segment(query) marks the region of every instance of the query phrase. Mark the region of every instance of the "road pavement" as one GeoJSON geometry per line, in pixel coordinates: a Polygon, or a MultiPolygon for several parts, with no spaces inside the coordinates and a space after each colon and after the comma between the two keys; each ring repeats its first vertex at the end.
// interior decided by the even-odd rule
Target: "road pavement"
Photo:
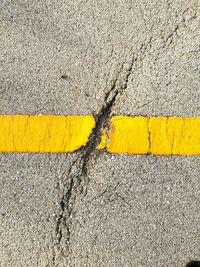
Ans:
{"type": "MultiPolygon", "coordinates": [[[[0,114],[94,114],[99,126],[103,126],[111,115],[186,116],[200,116],[200,46],[200,5],[198,0],[170,0],[138,1],[125,0],[113,1],[77,0],[73,1],[53,0],[24,1],[1,0],[0,8],[0,114]]],[[[63,153],[0,153],[0,237],[0,266],[5,267],[25,266],[32,267],[94,266],[183,267],[191,260],[200,260],[200,196],[200,156],[166,156],[111,154],[94,149],[99,136],[94,136],[93,141],[86,148],[71,154],[63,153]]]]}

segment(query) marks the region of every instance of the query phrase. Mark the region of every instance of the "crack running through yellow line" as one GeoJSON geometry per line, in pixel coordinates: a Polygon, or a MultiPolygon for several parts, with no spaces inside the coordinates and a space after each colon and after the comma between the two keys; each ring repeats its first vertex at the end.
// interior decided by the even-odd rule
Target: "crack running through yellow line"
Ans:
{"type": "MultiPolygon", "coordinates": [[[[200,117],[190,117],[186,118],[180,117],[155,117],[135,116],[131,117],[127,116],[114,116],[110,118],[110,126],[108,130],[105,126],[101,132],[101,143],[97,145],[97,149],[104,149],[111,153],[146,154],[165,155],[196,155],[200,154],[200,117]]],[[[0,152],[73,152],[85,146],[95,126],[95,120],[93,116],[87,115],[0,115],[0,152]]]]}

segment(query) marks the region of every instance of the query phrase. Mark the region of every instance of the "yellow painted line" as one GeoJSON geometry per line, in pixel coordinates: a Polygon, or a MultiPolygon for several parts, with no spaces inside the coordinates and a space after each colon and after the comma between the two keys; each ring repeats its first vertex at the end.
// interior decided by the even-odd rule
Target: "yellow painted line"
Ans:
{"type": "Polygon", "coordinates": [[[95,125],[94,117],[90,116],[68,116],[58,115],[60,116],[52,115],[0,115],[0,151],[3,152],[72,152],[78,149],[82,146],[86,145],[87,141],[92,129],[95,125]]]}
{"type": "Polygon", "coordinates": [[[108,132],[109,140],[106,147],[107,147],[108,152],[117,153],[143,154],[148,153],[158,155],[166,154],[183,155],[187,154],[190,155],[195,155],[200,154],[200,117],[189,118],[173,117],[137,117],[115,116],[111,119],[112,126],[110,131],[108,132]]]}
{"type": "MultiPolygon", "coordinates": [[[[137,116],[133,117],[123,116],[113,116],[110,120],[110,129],[102,129],[102,136],[100,144],[96,147],[99,149],[104,149],[111,153],[145,154],[149,153],[157,155],[167,154],[178,155],[200,155],[200,117],[187,118],[177,117],[151,117],[137,116]]],[[[0,152],[72,152],[86,145],[93,128],[95,127],[95,121],[93,117],[89,115],[81,116],[71,115],[67,116],[61,115],[0,115],[0,152]]]]}
{"type": "Polygon", "coordinates": [[[153,117],[149,119],[150,141],[150,153],[155,154],[176,154],[178,155],[183,154],[187,154],[191,155],[200,154],[200,118],[194,118],[168,117],[170,118],[162,117],[153,117]]]}
{"type": "Polygon", "coordinates": [[[147,123],[148,119],[145,117],[132,117],[120,116],[116,116],[111,118],[112,127],[110,131],[108,132],[109,140],[108,144],[107,145],[107,150],[112,153],[122,153],[139,154],[143,154],[148,153],[149,148],[148,135],[148,127],[147,123]]]}

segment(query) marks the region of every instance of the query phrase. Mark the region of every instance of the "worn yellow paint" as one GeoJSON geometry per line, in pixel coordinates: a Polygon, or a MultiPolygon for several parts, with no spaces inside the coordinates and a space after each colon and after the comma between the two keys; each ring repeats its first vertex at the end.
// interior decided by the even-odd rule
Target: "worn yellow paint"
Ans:
{"type": "Polygon", "coordinates": [[[124,153],[139,154],[143,154],[148,153],[149,149],[148,126],[147,121],[148,123],[148,119],[149,118],[140,116],[136,117],[120,116],[115,116],[111,118],[111,125],[112,125],[111,129],[108,133],[109,139],[107,146],[107,148],[108,152],[115,153],[124,153]]]}
{"type": "Polygon", "coordinates": [[[100,143],[99,143],[97,147],[98,149],[102,149],[106,148],[107,140],[107,133],[106,129],[103,129],[101,135],[100,143]]]}
{"type": "Polygon", "coordinates": [[[95,124],[94,118],[91,116],[84,116],[42,115],[0,115],[0,151],[3,152],[71,152],[78,149],[86,144],[91,131],[95,124]]]}
{"type": "MultiPolygon", "coordinates": [[[[189,118],[175,117],[149,117],[137,116],[133,117],[123,116],[113,116],[110,120],[110,124],[109,129],[102,129],[102,136],[100,142],[97,146],[98,149],[105,149],[111,153],[118,153],[141,154],[149,153],[157,155],[167,154],[178,155],[200,155],[200,117],[189,118]]],[[[83,116],[70,115],[66,116],[62,115],[0,115],[0,152],[72,152],[86,145],[91,132],[95,125],[94,117],[89,115],[83,116]]]]}
{"type": "Polygon", "coordinates": [[[176,155],[185,154],[191,155],[200,154],[200,118],[197,117],[195,118],[167,117],[151,117],[149,120],[150,144],[150,153],[155,154],[178,154],[176,155]]]}
{"type": "Polygon", "coordinates": [[[167,117],[150,117],[148,123],[148,130],[150,134],[149,135],[150,140],[149,141],[149,152],[153,154],[170,154],[172,153],[173,143],[173,126],[172,124],[167,117]]]}

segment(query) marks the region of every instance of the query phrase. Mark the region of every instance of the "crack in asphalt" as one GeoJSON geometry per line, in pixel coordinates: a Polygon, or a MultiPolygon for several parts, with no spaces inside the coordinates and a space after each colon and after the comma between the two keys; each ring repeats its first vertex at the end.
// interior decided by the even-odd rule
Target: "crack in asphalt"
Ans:
{"type": "MultiPolygon", "coordinates": [[[[138,58],[133,58],[128,68],[124,69],[124,64],[123,64],[112,85],[109,91],[105,94],[104,103],[95,117],[95,127],[93,128],[88,140],[86,146],[80,149],[81,156],[73,162],[68,172],[67,176],[67,180],[64,184],[64,188],[61,199],[59,204],[60,208],[60,213],[57,219],[56,229],[57,243],[60,251],[64,254],[63,249],[61,243],[64,240],[65,247],[69,250],[69,245],[71,232],[70,232],[73,208],[77,195],[83,193],[83,181],[87,178],[88,170],[88,165],[92,156],[93,156],[96,151],[96,148],[100,142],[102,130],[107,124],[114,105],[118,96],[125,90],[127,89],[129,78],[132,72],[134,63],[138,58]],[[66,236],[64,237],[63,231],[65,228],[66,236]],[[75,166],[75,172],[73,171],[75,166]]],[[[55,254],[54,256],[54,263],[55,261],[55,254]]]]}
{"type": "MultiPolygon", "coordinates": [[[[118,97],[120,95],[128,88],[129,79],[131,74],[133,73],[134,65],[139,61],[143,60],[146,56],[146,51],[151,48],[152,42],[152,38],[145,44],[143,43],[136,54],[133,54],[132,58],[129,64],[125,63],[122,64],[113,82],[109,91],[105,95],[103,104],[99,111],[95,116],[95,126],[92,130],[87,143],[85,147],[83,147],[77,151],[81,154],[71,165],[66,176],[66,180],[63,184],[63,188],[62,196],[59,203],[60,208],[60,212],[57,220],[56,227],[57,245],[58,249],[64,257],[68,255],[64,254],[69,252],[69,245],[70,241],[72,220],[72,216],[74,205],[76,201],[77,196],[83,194],[84,186],[86,187],[86,183],[88,174],[88,165],[91,159],[94,155],[96,153],[96,149],[101,140],[102,130],[107,127],[109,123],[109,119],[112,112],[112,109],[115,104],[118,97]],[[67,233],[64,236],[64,230],[67,233]],[[63,251],[65,247],[66,252],[63,251]]],[[[54,252],[53,260],[55,267],[56,257],[54,252]]]]}

